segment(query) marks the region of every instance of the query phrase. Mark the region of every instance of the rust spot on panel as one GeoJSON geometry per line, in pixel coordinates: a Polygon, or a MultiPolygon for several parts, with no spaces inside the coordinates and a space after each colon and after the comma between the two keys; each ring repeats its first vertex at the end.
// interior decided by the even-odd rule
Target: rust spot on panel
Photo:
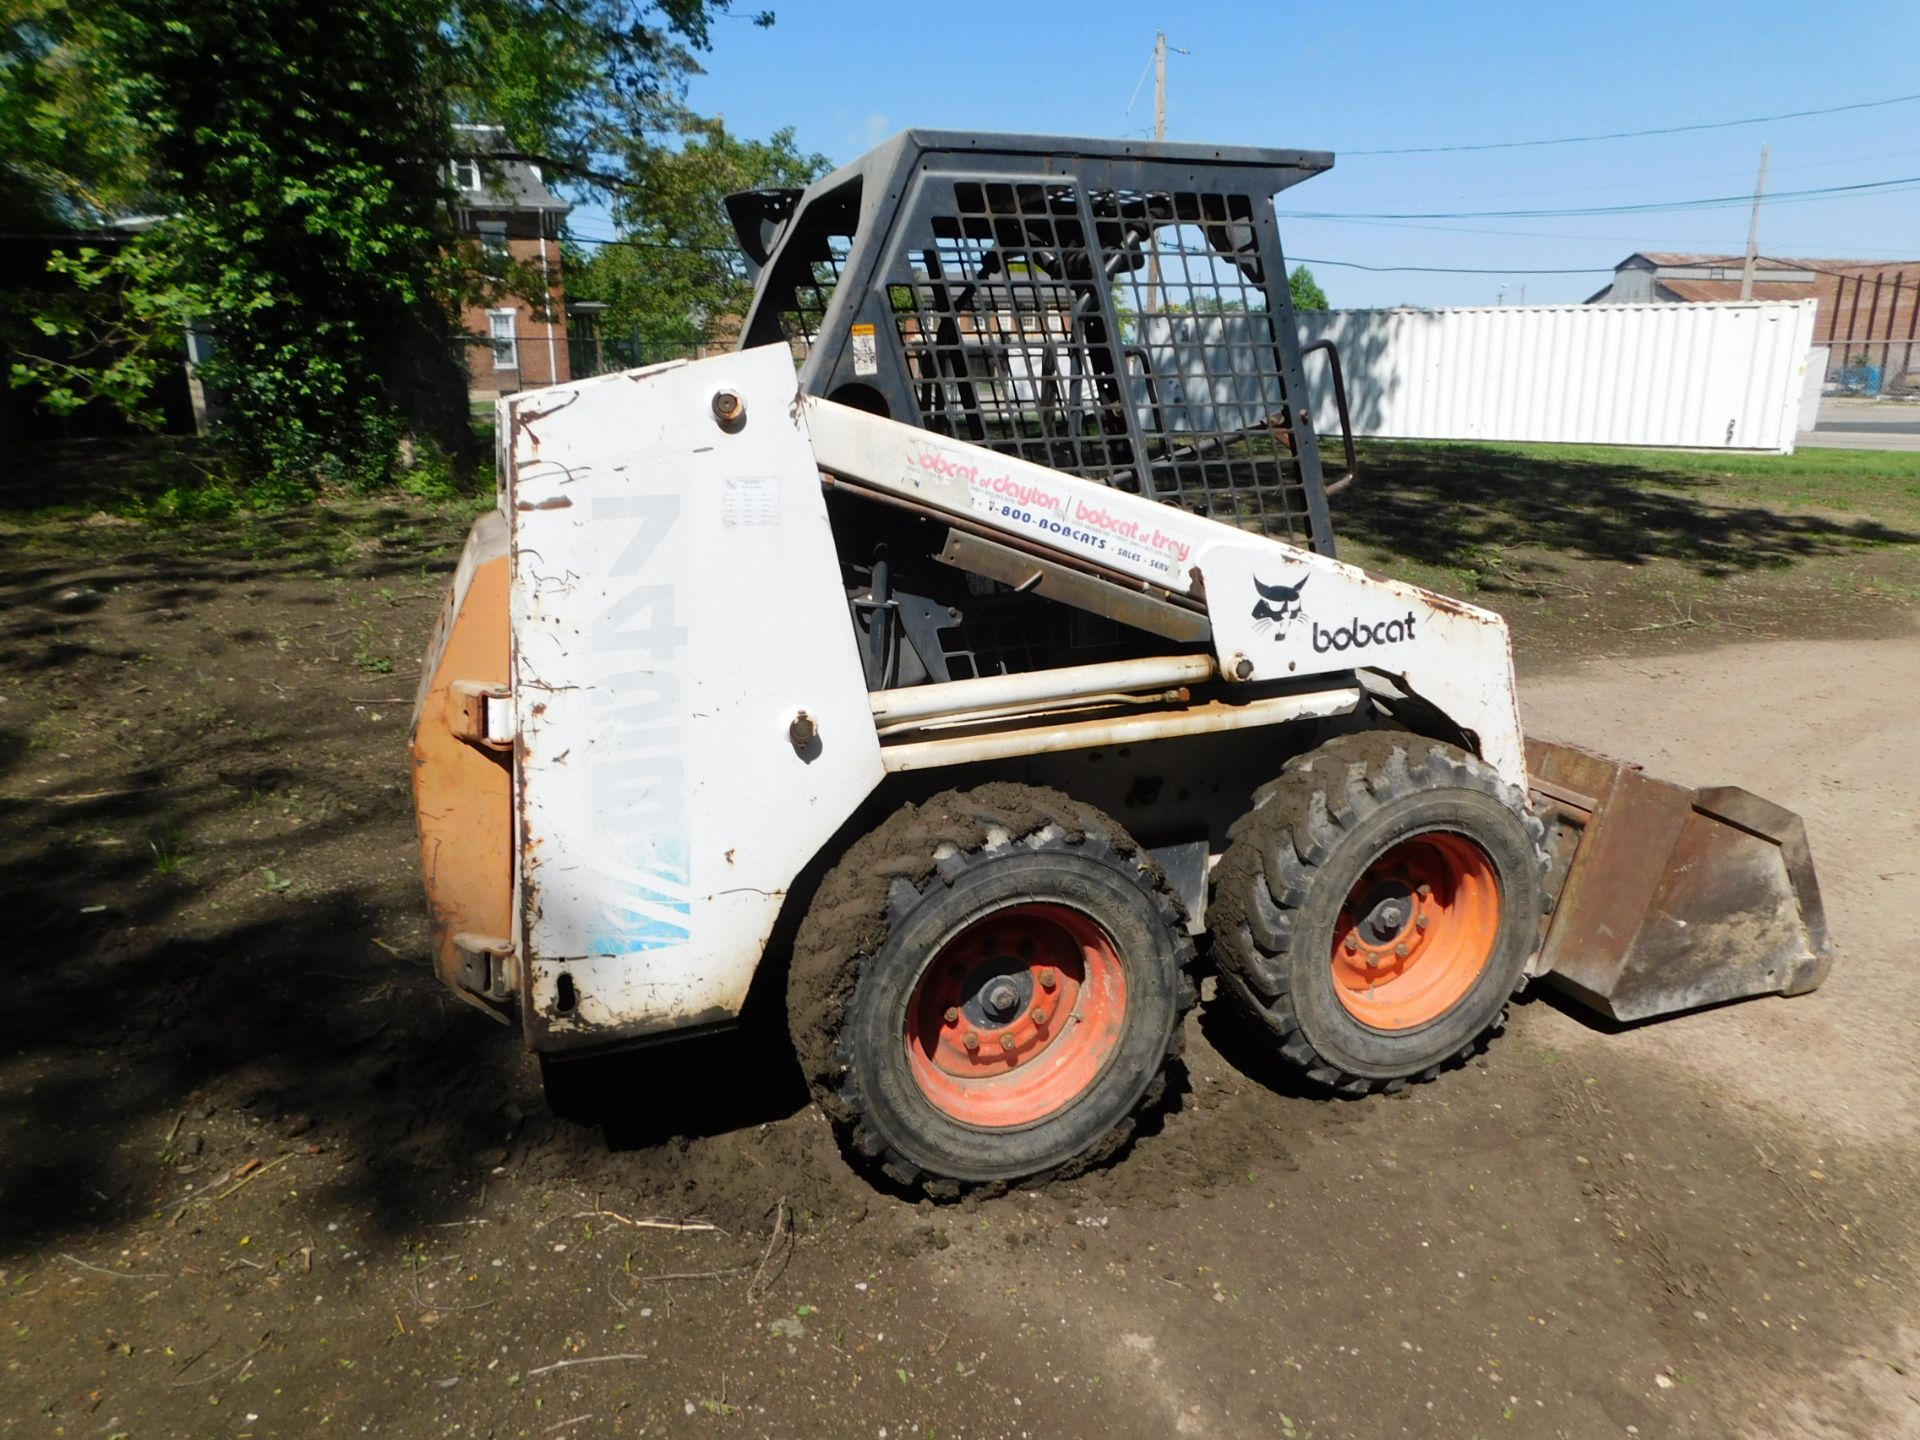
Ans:
{"type": "Polygon", "coordinates": [[[1420,592],[1423,600],[1435,610],[1476,620],[1482,623],[1491,623],[1489,614],[1456,599],[1437,593],[1424,590],[1420,592]]]}

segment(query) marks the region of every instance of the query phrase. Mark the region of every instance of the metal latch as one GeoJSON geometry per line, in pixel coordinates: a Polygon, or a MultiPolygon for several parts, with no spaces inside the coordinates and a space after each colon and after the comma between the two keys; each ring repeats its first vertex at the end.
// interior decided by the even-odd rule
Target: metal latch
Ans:
{"type": "Polygon", "coordinates": [[[494,751],[510,751],[513,744],[513,721],[510,691],[507,686],[474,681],[456,680],[448,688],[448,725],[453,734],[463,741],[494,751]]]}
{"type": "Polygon", "coordinates": [[[515,985],[512,942],[505,938],[461,932],[453,936],[452,945],[459,958],[457,983],[474,995],[493,1001],[504,1001],[514,993],[515,985]]]}

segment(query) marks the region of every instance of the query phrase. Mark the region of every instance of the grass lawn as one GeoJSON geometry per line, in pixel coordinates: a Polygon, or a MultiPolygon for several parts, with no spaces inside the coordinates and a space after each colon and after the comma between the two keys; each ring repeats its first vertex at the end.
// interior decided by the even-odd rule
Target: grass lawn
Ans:
{"type": "Polygon", "coordinates": [[[1787,456],[1533,445],[1374,441],[1361,447],[1361,480],[1332,502],[1343,558],[1499,609],[1513,622],[1523,652],[1607,648],[1622,634],[1685,629],[1692,637],[1877,632],[1908,624],[1920,595],[1920,453],[1810,450],[1787,456]]]}

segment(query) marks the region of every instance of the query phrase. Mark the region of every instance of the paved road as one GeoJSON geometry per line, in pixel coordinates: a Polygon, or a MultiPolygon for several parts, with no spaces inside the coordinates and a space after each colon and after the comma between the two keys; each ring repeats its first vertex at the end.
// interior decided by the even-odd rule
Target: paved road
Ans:
{"type": "Polygon", "coordinates": [[[1816,430],[1799,432],[1796,443],[1804,448],[1920,450],[1920,405],[1902,403],[1831,399],[1821,402],[1816,430]]]}

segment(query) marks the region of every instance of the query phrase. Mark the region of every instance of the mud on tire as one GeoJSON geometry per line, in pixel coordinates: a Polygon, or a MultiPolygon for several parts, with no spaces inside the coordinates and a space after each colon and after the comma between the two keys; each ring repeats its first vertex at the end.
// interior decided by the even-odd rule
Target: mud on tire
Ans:
{"type": "Polygon", "coordinates": [[[1214,876],[1208,919],[1223,985],[1277,1038],[1280,1056],[1310,1082],[1350,1095],[1400,1088],[1471,1056],[1504,1026],[1506,1005],[1539,941],[1547,861],[1541,823],[1527,810],[1525,797],[1481,760],[1456,747],[1398,731],[1338,737],[1290,763],[1239,822],[1214,876]]]}
{"type": "Polygon", "coordinates": [[[793,1043],[816,1100],[836,1124],[855,1158],[934,1195],[1078,1173],[1121,1150],[1140,1115],[1162,1098],[1168,1065],[1180,1048],[1180,1020],[1195,998],[1185,914],[1153,859],[1113,819],[1054,790],[996,782],[903,808],[855,843],[824,880],[796,936],[788,996],[793,1043]]]}

